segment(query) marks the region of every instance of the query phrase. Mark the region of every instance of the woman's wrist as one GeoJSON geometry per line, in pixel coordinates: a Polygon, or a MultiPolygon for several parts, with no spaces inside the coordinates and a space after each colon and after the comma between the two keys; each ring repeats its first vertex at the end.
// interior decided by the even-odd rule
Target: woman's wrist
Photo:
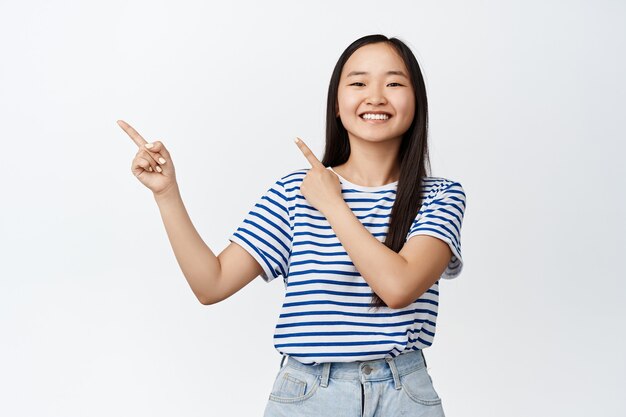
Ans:
{"type": "Polygon", "coordinates": [[[179,185],[175,184],[158,193],[153,193],[153,196],[157,203],[174,200],[175,199],[180,199],[180,191],[178,186],[179,185]]]}

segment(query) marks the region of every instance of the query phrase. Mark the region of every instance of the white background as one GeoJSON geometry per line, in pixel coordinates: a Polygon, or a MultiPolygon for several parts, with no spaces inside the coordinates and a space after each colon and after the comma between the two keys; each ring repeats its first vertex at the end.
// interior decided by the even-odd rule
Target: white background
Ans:
{"type": "Polygon", "coordinates": [[[268,285],[259,278],[219,305],[203,306],[195,298],[178,267],[152,194],[129,171],[137,147],[114,122],[124,118],[149,140],[162,140],[171,152],[185,204],[199,233],[217,255],[228,245],[227,239],[262,193],[281,175],[309,166],[292,139],[302,137],[321,159],[323,149],[326,94],[332,69],[344,48],[363,35],[377,33],[399,37],[412,48],[426,77],[430,110],[430,140],[433,175],[461,181],[467,194],[467,208],[462,234],[464,273],[454,281],[442,281],[436,341],[425,353],[433,380],[448,416],[624,416],[625,359],[624,316],[625,184],[624,143],[626,7],[622,1],[410,1],[274,2],[106,1],[1,1],[0,6],[0,200],[0,415],[13,416],[166,416],[261,415],[281,360],[271,341],[284,290],[281,278],[268,285]]]}

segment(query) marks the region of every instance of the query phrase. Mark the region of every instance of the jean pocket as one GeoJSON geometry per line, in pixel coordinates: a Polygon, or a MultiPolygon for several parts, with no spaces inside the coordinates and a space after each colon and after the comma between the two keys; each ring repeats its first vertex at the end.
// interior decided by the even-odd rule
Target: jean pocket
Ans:
{"type": "Polygon", "coordinates": [[[402,391],[413,401],[423,405],[431,405],[433,406],[441,404],[442,401],[438,394],[434,388],[431,378],[427,371],[426,367],[423,366],[415,370],[404,375],[400,376],[402,391]]]}
{"type": "Polygon", "coordinates": [[[276,402],[287,403],[292,403],[305,401],[315,394],[321,382],[321,376],[301,371],[286,365],[279,372],[275,380],[270,394],[269,399],[276,402]]]}

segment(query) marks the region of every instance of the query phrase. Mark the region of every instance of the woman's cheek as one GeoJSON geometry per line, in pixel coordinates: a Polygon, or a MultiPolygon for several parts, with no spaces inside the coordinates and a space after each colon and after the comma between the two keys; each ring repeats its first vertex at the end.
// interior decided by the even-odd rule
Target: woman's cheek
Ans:
{"type": "Polygon", "coordinates": [[[397,110],[399,110],[405,117],[403,118],[405,118],[412,121],[414,117],[415,109],[414,103],[414,99],[415,98],[412,97],[408,98],[402,98],[402,100],[398,102],[398,106],[397,110]]]}

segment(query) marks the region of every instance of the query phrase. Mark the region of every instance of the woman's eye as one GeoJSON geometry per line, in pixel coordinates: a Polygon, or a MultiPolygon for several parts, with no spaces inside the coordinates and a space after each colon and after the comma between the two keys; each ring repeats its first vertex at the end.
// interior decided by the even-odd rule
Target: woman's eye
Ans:
{"type": "Polygon", "coordinates": [[[397,83],[393,82],[395,83],[389,83],[391,84],[395,84],[399,86],[401,86],[401,84],[397,83]]]}
{"type": "Polygon", "coordinates": [[[360,82],[356,82],[349,85],[353,85],[358,84],[364,84],[360,82]]]}

